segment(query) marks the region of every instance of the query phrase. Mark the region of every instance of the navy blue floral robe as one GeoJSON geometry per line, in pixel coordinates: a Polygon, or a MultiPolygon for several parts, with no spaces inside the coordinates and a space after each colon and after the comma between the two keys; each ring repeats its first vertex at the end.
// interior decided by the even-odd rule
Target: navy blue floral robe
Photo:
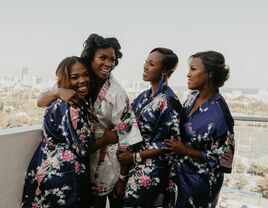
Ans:
{"type": "MultiPolygon", "coordinates": [[[[140,143],[133,148],[135,152],[137,152],[149,149],[159,149],[165,147],[164,139],[171,138],[179,138],[179,116],[181,109],[181,105],[177,97],[171,89],[167,86],[160,84],[157,92],[150,98],[151,90],[147,90],[142,93],[133,101],[132,106],[144,141],[140,143]]],[[[168,188],[171,193],[174,193],[174,185],[171,180],[168,179],[171,162],[165,155],[144,160],[138,164],[131,166],[130,175],[126,188],[124,200],[124,207],[152,207],[155,199],[156,199],[160,192],[164,192],[165,188],[168,188]]],[[[174,203],[174,197],[173,200],[169,199],[170,203],[174,203]]]]}
{"type": "Polygon", "coordinates": [[[179,191],[178,199],[176,207],[180,208],[197,207],[207,208],[216,206],[219,192],[223,182],[224,173],[230,173],[234,152],[234,137],[233,126],[234,124],[232,116],[224,99],[219,92],[212,96],[208,101],[203,104],[190,116],[188,116],[199,95],[199,91],[193,91],[188,97],[183,107],[182,114],[180,122],[180,126],[182,142],[188,146],[201,151],[203,159],[202,161],[195,160],[188,156],[184,156],[179,159],[176,170],[177,180],[179,191]]]}
{"type": "Polygon", "coordinates": [[[44,115],[43,132],[43,139],[36,151],[30,163],[26,174],[23,197],[22,204],[26,207],[41,208],[62,208],[89,207],[91,202],[90,199],[90,177],[88,169],[88,161],[87,159],[89,146],[94,143],[92,127],[89,116],[89,108],[86,104],[83,108],[74,108],[59,99],[58,99],[47,108],[44,115]]]}

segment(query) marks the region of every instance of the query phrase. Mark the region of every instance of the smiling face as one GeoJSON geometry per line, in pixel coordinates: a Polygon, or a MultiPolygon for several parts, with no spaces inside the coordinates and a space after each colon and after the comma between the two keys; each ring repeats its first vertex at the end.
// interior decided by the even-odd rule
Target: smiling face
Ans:
{"type": "Polygon", "coordinates": [[[190,62],[189,67],[189,71],[187,75],[188,81],[188,88],[192,90],[201,90],[208,86],[208,73],[207,73],[204,65],[201,59],[197,57],[198,58],[193,58],[190,62]]]}
{"type": "Polygon", "coordinates": [[[82,63],[76,62],[71,66],[69,78],[70,84],[70,88],[74,90],[78,93],[83,96],[85,96],[88,94],[89,90],[89,84],[90,80],[88,71],[82,63]]]}
{"type": "Polygon", "coordinates": [[[115,65],[115,59],[116,61],[115,53],[113,48],[104,48],[96,50],[93,59],[91,63],[91,68],[97,77],[103,80],[109,78],[111,71],[114,69],[115,65]]]}
{"type": "Polygon", "coordinates": [[[162,67],[163,55],[160,53],[156,51],[151,53],[150,53],[146,61],[145,62],[144,67],[143,80],[145,81],[149,81],[152,83],[156,83],[160,81],[162,76],[162,67]]]}

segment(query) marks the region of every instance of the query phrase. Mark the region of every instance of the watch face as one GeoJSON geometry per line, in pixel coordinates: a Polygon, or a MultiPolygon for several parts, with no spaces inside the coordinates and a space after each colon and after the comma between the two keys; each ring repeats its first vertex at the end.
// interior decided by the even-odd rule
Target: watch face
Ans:
{"type": "Polygon", "coordinates": [[[136,160],[137,162],[141,162],[142,160],[140,156],[140,153],[136,153],[136,160]]]}

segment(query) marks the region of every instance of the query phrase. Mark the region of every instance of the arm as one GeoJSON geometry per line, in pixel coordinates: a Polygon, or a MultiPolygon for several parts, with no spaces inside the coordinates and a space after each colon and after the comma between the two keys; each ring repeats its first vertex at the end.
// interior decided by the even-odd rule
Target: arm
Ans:
{"type": "MultiPolygon", "coordinates": [[[[134,161],[135,157],[135,153],[130,151],[126,149],[124,150],[119,151],[118,159],[121,164],[127,164],[132,162],[134,163],[137,161],[134,161]]],[[[141,152],[140,151],[140,156],[142,160],[155,157],[165,153],[169,151],[170,150],[164,149],[147,149],[149,150],[145,150],[141,152]]]]}
{"type": "Polygon", "coordinates": [[[220,145],[212,150],[203,151],[189,147],[182,143],[181,141],[177,140],[165,140],[165,144],[167,145],[167,149],[172,151],[180,155],[187,156],[189,156],[196,160],[202,161],[207,163],[210,167],[214,167],[218,164],[220,164],[222,171],[226,173],[230,173],[231,171],[232,164],[234,153],[234,136],[232,132],[226,131],[225,133],[218,138],[216,139],[223,145],[220,145]]]}
{"type": "Polygon", "coordinates": [[[204,158],[202,156],[202,152],[199,150],[189,147],[184,144],[179,140],[169,139],[171,140],[165,140],[165,144],[168,146],[165,149],[169,150],[177,154],[184,156],[189,156],[196,160],[204,160],[204,158]]]}
{"type": "Polygon", "coordinates": [[[39,107],[46,107],[52,102],[58,98],[59,98],[58,89],[57,90],[49,91],[41,93],[39,97],[38,96],[37,105],[39,107]]]}
{"type": "Polygon", "coordinates": [[[115,185],[112,193],[114,197],[114,198],[121,197],[122,197],[125,191],[126,184],[128,180],[129,166],[128,164],[121,164],[120,162],[120,175],[118,180],[115,185]]]}
{"type": "Polygon", "coordinates": [[[59,98],[60,98],[64,101],[72,105],[76,105],[79,106],[79,103],[85,103],[84,98],[73,90],[71,89],[59,88],[52,91],[43,92],[38,98],[38,99],[37,103],[38,107],[47,107],[50,103],[59,98]]]}
{"type": "Polygon", "coordinates": [[[107,145],[118,143],[118,137],[116,131],[108,130],[106,130],[103,135],[103,136],[95,140],[95,142],[90,149],[90,152],[93,152],[107,145]]]}

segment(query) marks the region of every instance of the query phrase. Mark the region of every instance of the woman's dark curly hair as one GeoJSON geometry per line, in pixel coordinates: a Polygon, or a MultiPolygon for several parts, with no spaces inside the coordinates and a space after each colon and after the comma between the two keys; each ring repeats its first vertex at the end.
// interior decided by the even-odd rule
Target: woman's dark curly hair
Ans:
{"type": "Polygon", "coordinates": [[[120,50],[121,50],[121,47],[117,39],[113,37],[109,38],[105,38],[96,34],[91,34],[84,43],[83,46],[84,48],[81,54],[81,58],[83,58],[89,67],[91,65],[91,61],[93,60],[95,53],[98,49],[111,48],[113,48],[115,53],[115,66],[119,65],[118,64],[118,59],[122,58],[123,55],[120,50]]]}
{"type": "Polygon", "coordinates": [[[203,52],[199,52],[191,56],[190,55],[189,61],[194,58],[200,58],[202,61],[205,67],[205,69],[208,74],[210,79],[209,80],[213,82],[214,85],[218,88],[223,86],[226,80],[228,80],[229,76],[229,67],[225,64],[225,60],[224,56],[220,53],[215,51],[207,51],[203,52]]]}

